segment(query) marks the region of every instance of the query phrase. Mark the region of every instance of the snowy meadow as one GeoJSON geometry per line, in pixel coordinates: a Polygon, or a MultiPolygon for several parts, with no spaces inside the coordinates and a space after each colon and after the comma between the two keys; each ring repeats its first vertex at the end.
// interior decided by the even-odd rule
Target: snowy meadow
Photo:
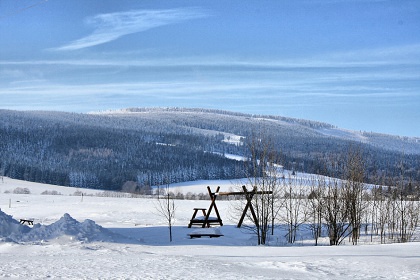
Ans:
{"type": "MultiPolygon", "coordinates": [[[[157,212],[157,199],[109,193],[93,190],[79,189],[26,182],[3,177],[0,182],[0,278],[42,279],[47,278],[80,279],[291,279],[420,279],[420,242],[381,245],[367,240],[354,247],[349,241],[339,246],[328,246],[328,237],[321,238],[317,247],[309,236],[309,230],[301,232],[293,246],[287,245],[284,228],[278,227],[266,246],[257,246],[255,235],[243,227],[237,229],[238,216],[235,210],[237,201],[220,200],[216,202],[224,225],[216,228],[223,236],[216,238],[191,238],[188,234],[198,229],[187,227],[193,213],[193,208],[209,208],[210,198],[206,200],[175,200],[175,220],[173,226],[173,241],[169,242],[167,221],[157,212]],[[34,225],[20,225],[20,219],[33,220],[34,225]]],[[[180,192],[207,193],[206,186],[221,186],[221,191],[228,191],[232,183],[225,181],[199,181],[194,183],[176,184],[173,189],[180,192]]]]}

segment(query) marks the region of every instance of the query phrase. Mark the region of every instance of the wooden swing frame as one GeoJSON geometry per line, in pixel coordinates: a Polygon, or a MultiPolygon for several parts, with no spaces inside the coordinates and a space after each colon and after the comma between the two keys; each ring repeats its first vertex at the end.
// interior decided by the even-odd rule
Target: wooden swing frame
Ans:
{"type": "Polygon", "coordinates": [[[200,225],[202,228],[209,227],[213,224],[217,224],[223,226],[222,220],[220,216],[219,212],[217,208],[216,201],[218,195],[223,196],[240,195],[244,195],[247,201],[242,213],[241,217],[237,225],[239,229],[242,225],[249,209],[256,225],[258,226],[259,222],[256,214],[252,204],[252,200],[255,195],[265,195],[272,194],[272,191],[257,191],[256,187],[249,191],[244,184],[242,187],[243,192],[219,192],[220,186],[216,187],[216,192],[212,192],[210,186],[207,186],[207,188],[211,201],[210,207],[206,213],[207,208],[193,208],[194,212],[189,224],[187,228],[191,228],[193,224],[194,225],[200,225]],[[197,218],[197,212],[201,211],[204,218],[197,218]],[[209,216],[214,208],[216,214],[215,218],[209,216]]]}

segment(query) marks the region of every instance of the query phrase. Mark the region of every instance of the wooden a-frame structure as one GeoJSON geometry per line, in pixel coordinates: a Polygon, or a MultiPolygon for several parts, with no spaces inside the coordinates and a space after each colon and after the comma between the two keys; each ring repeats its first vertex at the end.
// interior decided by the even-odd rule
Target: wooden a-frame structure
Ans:
{"type": "Polygon", "coordinates": [[[247,202],[245,206],[241,217],[238,223],[237,227],[240,228],[242,224],[249,209],[256,225],[258,226],[259,222],[256,214],[252,204],[252,200],[255,195],[263,195],[272,194],[272,191],[257,191],[257,188],[255,186],[250,192],[245,185],[242,186],[243,192],[219,192],[220,186],[217,187],[216,192],[212,192],[210,187],[208,185],[207,188],[208,192],[211,199],[211,203],[209,209],[201,208],[193,208],[194,212],[189,224],[188,227],[189,229],[193,225],[199,225],[204,228],[205,227],[210,227],[211,224],[218,224],[223,227],[222,219],[220,217],[219,212],[217,208],[216,201],[218,195],[224,196],[235,195],[245,195],[247,202]],[[216,217],[209,217],[213,209],[215,210],[216,217]],[[198,211],[202,212],[203,216],[197,217],[198,211]]]}
{"type": "Polygon", "coordinates": [[[245,206],[241,217],[238,223],[237,227],[239,228],[241,227],[248,210],[249,209],[256,225],[258,228],[259,221],[256,214],[252,204],[252,200],[255,194],[256,195],[261,195],[272,194],[272,191],[257,191],[257,188],[255,187],[250,191],[249,192],[245,185],[242,186],[243,192],[220,192],[219,195],[245,195],[247,202],[245,206]]]}
{"type": "Polygon", "coordinates": [[[206,208],[194,208],[194,212],[192,217],[188,226],[189,229],[193,225],[200,225],[204,228],[205,227],[210,227],[211,224],[218,224],[223,227],[222,219],[221,218],[215,202],[217,198],[218,193],[220,189],[220,186],[217,187],[216,192],[212,192],[209,186],[207,186],[207,188],[209,195],[211,199],[211,203],[209,208],[206,213],[206,208]],[[210,215],[213,209],[214,209],[216,216],[217,217],[210,217],[210,215]],[[197,212],[202,211],[203,216],[201,217],[197,217],[197,212]]]}

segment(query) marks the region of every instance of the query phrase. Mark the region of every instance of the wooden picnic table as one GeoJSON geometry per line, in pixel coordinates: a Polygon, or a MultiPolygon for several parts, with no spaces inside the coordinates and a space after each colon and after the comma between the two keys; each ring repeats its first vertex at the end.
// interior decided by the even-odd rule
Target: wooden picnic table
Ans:
{"type": "Polygon", "coordinates": [[[29,225],[33,225],[33,220],[24,219],[20,219],[20,223],[23,224],[27,223],[29,225]]]}

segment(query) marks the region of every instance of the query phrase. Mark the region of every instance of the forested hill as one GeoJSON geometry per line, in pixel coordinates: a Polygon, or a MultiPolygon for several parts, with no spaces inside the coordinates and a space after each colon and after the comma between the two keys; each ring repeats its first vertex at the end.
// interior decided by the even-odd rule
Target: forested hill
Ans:
{"type": "Polygon", "coordinates": [[[244,163],[224,156],[228,154],[247,156],[249,152],[247,141],[252,135],[269,139],[273,144],[284,168],[313,173],[333,174],[334,170],[328,169],[328,163],[332,157],[338,159],[343,158],[350,147],[357,147],[363,151],[367,170],[366,180],[370,180],[369,174],[387,174],[393,176],[401,176],[403,166],[403,175],[414,181],[420,181],[420,139],[371,133],[342,130],[325,123],[274,116],[260,116],[214,110],[171,108],[133,108],[124,110],[82,114],[59,112],[0,110],[0,175],[32,181],[87,188],[95,188],[115,190],[134,185],[139,190],[154,185],[201,179],[226,179],[244,177],[244,163]]]}

